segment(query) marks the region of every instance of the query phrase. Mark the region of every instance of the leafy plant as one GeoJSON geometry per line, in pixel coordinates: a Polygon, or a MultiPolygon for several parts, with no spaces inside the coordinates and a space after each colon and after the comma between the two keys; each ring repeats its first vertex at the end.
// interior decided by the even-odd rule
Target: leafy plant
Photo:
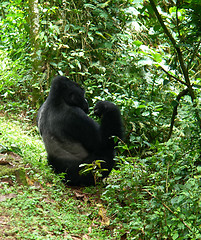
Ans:
{"type": "Polygon", "coordinates": [[[84,168],[80,170],[80,174],[82,174],[86,175],[90,173],[93,175],[95,184],[96,185],[99,179],[102,178],[103,175],[101,174],[105,171],[107,171],[107,169],[103,169],[101,166],[101,162],[102,163],[106,162],[103,160],[96,160],[94,161],[90,164],[82,164],[81,163],[80,168],[84,168]]]}
{"type": "Polygon", "coordinates": [[[182,139],[178,139],[179,143],[175,145],[175,142],[170,141],[165,144],[158,145],[158,152],[149,158],[141,159],[132,157],[122,158],[119,159],[119,166],[118,170],[113,170],[113,173],[107,181],[108,185],[103,193],[102,198],[108,204],[108,208],[111,215],[115,216],[112,223],[117,227],[121,218],[125,235],[129,239],[149,238],[150,239],[186,239],[190,238],[195,239],[200,239],[200,206],[199,202],[200,196],[200,167],[194,167],[191,160],[195,161],[198,157],[195,151],[185,151],[182,147],[182,139]]]}

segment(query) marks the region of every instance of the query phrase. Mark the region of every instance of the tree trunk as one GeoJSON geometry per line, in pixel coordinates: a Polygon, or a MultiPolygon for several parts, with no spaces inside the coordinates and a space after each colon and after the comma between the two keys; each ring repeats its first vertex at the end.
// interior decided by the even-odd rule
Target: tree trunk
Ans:
{"type": "Polygon", "coordinates": [[[37,83],[38,77],[41,71],[41,64],[40,47],[39,34],[40,28],[39,19],[39,15],[38,0],[29,0],[29,18],[28,20],[30,28],[29,34],[30,36],[31,51],[32,63],[33,76],[32,80],[32,90],[33,104],[34,106],[38,98],[39,93],[37,88],[34,87],[33,84],[35,85],[37,83]]]}

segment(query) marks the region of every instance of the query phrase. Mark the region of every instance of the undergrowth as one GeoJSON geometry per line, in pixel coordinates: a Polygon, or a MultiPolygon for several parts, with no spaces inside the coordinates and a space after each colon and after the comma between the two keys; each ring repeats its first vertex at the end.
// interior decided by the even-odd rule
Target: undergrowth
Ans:
{"type": "Polygon", "coordinates": [[[14,176],[12,182],[0,181],[0,207],[1,217],[4,221],[3,236],[12,236],[16,239],[140,239],[201,239],[201,219],[200,215],[201,209],[201,168],[199,164],[199,155],[196,150],[199,136],[190,142],[181,137],[177,137],[177,141],[170,140],[165,143],[158,143],[150,149],[150,156],[145,158],[133,157],[129,155],[128,147],[119,148],[120,153],[117,157],[117,166],[104,183],[95,187],[79,188],[69,188],[62,183],[62,176],[55,175],[47,164],[44,146],[35,128],[21,122],[8,120],[1,116],[0,120],[1,146],[4,151],[11,151],[21,156],[24,167],[26,171],[27,186],[18,184],[14,176]]]}
{"type": "Polygon", "coordinates": [[[0,230],[0,235],[5,237],[13,237],[13,239],[87,239],[112,239],[116,238],[113,231],[105,230],[102,224],[103,218],[99,213],[100,206],[97,194],[83,193],[81,188],[69,188],[64,185],[62,181],[62,176],[55,175],[47,164],[45,150],[43,144],[35,130],[30,128],[28,125],[0,117],[1,148],[4,153],[12,151],[21,156],[26,172],[27,186],[19,185],[13,175],[12,181],[7,181],[2,177],[0,183],[0,218],[5,220],[3,223],[5,227],[0,230]]]}

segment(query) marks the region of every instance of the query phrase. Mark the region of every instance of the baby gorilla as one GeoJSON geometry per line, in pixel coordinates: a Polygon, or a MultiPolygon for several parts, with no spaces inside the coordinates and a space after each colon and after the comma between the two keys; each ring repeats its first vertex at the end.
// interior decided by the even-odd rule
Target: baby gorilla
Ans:
{"type": "Polygon", "coordinates": [[[122,138],[122,122],[120,112],[117,106],[107,101],[101,101],[96,104],[94,111],[97,116],[101,118],[101,123],[100,125],[88,116],[88,104],[85,98],[85,92],[79,85],[65,77],[61,76],[57,76],[52,82],[50,92],[48,97],[39,110],[37,118],[37,124],[44,142],[47,153],[48,162],[53,168],[56,173],[66,173],[65,176],[66,181],[71,185],[94,185],[94,178],[92,174],[80,175],[80,164],[87,164],[91,163],[95,160],[105,160],[101,167],[108,170],[103,172],[103,178],[108,176],[114,165],[114,148],[116,144],[114,141],[113,136],[117,136],[118,138],[122,138]]]}

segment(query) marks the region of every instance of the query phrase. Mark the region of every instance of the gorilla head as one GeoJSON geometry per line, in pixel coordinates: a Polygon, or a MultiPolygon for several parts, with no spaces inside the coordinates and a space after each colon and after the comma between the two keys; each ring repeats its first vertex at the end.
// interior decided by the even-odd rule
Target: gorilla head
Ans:
{"type": "Polygon", "coordinates": [[[84,112],[88,113],[89,109],[87,100],[84,97],[85,93],[84,89],[80,87],[77,83],[73,82],[67,78],[66,77],[56,76],[52,82],[50,94],[50,96],[55,103],[55,104],[59,104],[63,101],[65,101],[66,104],[70,106],[73,106],[81,108],[84,112]]]}

